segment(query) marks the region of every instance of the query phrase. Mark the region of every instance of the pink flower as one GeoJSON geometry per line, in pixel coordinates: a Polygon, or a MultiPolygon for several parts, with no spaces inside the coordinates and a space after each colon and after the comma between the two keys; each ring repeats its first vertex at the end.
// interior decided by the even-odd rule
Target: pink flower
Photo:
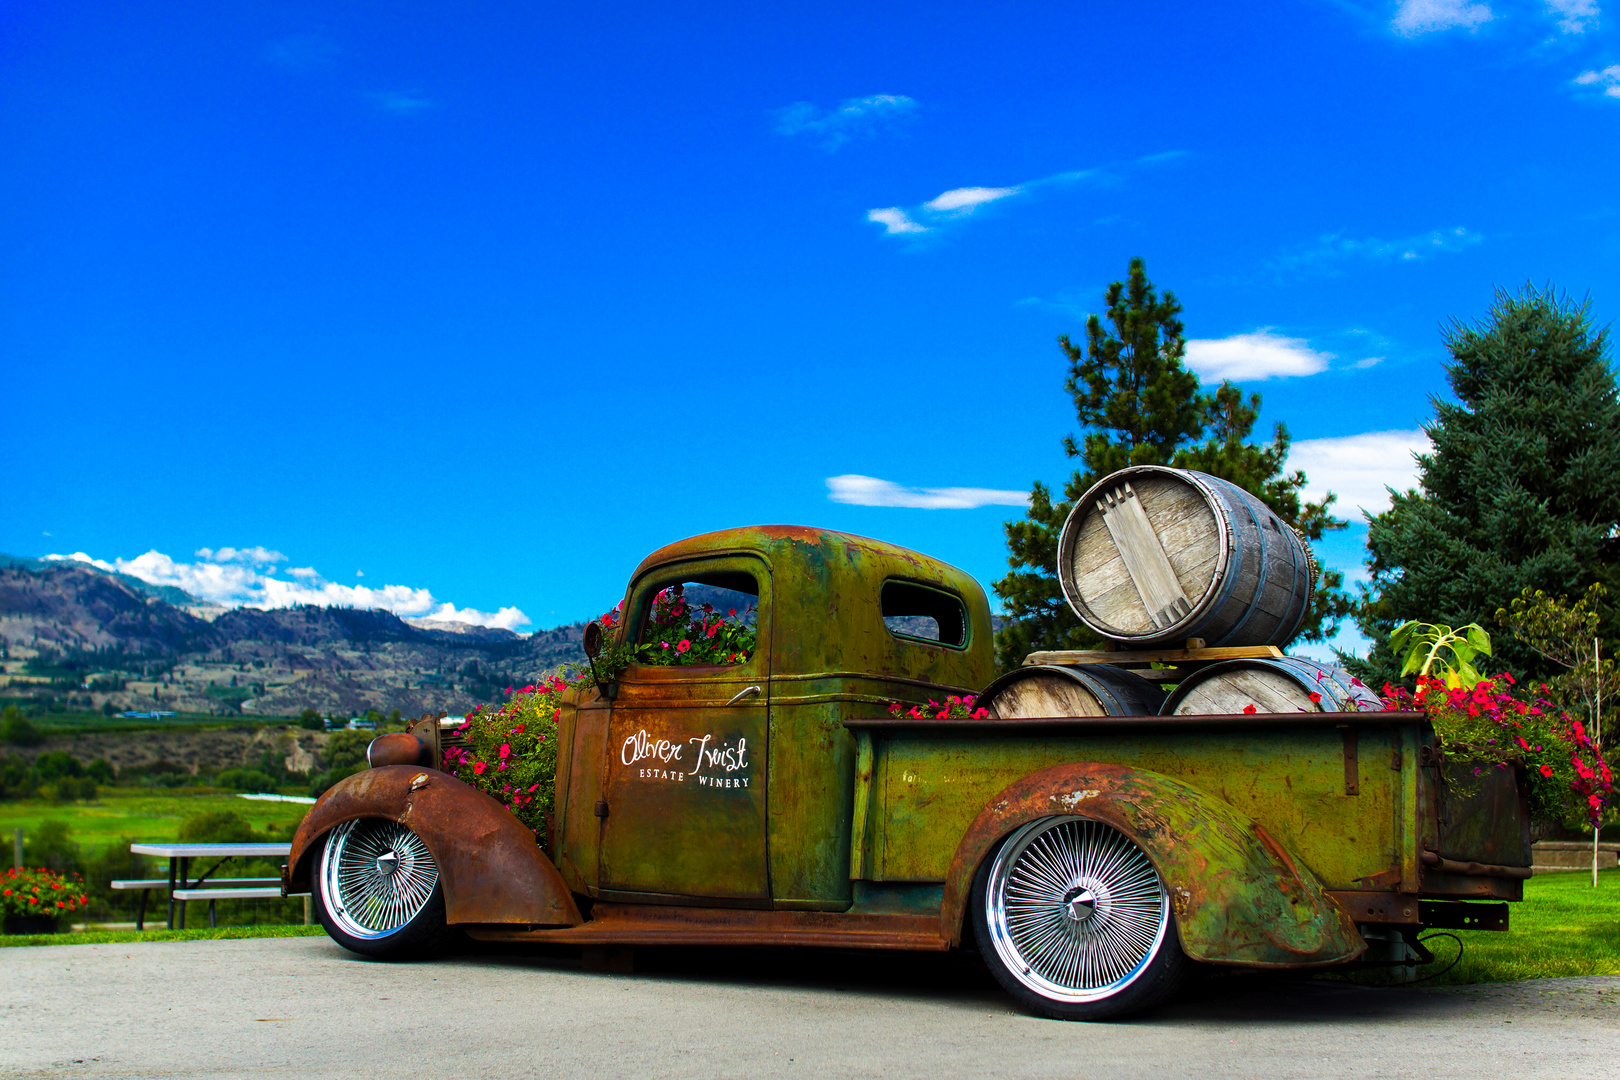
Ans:
{"type": "Polygon", "coordinates": [[[499,756],[503,761],[510,756],[511,749],[509,743],[503,743],[499,748],[499,756]]]}
{"type": "Polygon", "coordinates": [[[476,761],[473,765],[474,773],[481,776],[485,771],[487,767],[486,763],[482,761],[476,761]]]}
{"type": "Polygon", "coordinates": [[[683,639],[676,644],[676,649],[677,653],[683,654],[691,650],[691,642],[687,639],[683,639]]]}

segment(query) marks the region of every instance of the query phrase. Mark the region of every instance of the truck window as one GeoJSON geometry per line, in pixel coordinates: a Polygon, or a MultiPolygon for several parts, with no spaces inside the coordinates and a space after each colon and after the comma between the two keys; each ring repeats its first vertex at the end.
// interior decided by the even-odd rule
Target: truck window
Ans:
{"type": "Polygon", "coordinates": [[[959,596],[944,590],[909,582],[891,580],[884,583],[880,594],[881,610],[885,625],[894,636],[904,639],[919,640],[961,648],[966,642],[965,608],[959,596]]]}
{"type": "Polygon", "coordinates": [[[637,658],[640,663],[655,665],[738,664],[746,662],[756,649],[759,591],[753,576],[741,571],[720,573],[658,587],[638,639],[637,658]]]}

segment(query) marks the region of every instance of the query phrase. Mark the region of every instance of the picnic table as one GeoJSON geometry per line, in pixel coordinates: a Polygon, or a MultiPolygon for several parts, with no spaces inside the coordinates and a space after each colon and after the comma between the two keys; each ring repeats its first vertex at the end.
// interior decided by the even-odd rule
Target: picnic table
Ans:
{"type": "Polygon", "coordinates": [[[205,887],[210,877],[229,859],[242,858],[288,856],[291,847],[290,843],[133,843],[130,848],[132,853],[168,858],[169,868],[167,880],[113,882],[113,888],[140,888],[142,893],[137,925],[143,929],[147,897],[149,889],[166,887],[168,892],[168,929],[176,929],[176,902],[179,901],[178,928],[185,929],[184,901],[194,899],[209,899],[210,927],[215,923],[215,902],[219,899],[249,899],[278,898],[283,895],[278,879],[260,878],[219,879],[212,888],[205,887]],[[194,878],[190,872],[193,859],[216,859],[212,866],[194,878]],[[219,885],[248,886],[224,888],[219,885]]]}

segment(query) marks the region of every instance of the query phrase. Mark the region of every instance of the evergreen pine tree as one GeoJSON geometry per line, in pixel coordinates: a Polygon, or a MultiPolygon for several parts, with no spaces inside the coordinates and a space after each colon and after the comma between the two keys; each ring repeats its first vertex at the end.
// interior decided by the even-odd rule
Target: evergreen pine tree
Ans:
{"type": "MultiPolygon", "coordinates": [[[[1169,465],[1212,473],[1252,492],[1310,540],[1320,539],[1325,530],[1346,525],[1330,516],[1331,494],[1318,504],[1302,501],[1305,474],[1283,472],[1290,440],[1285,426],[1277,423],[1271,444],[1261,447],[1247,442],[1257,421],[1262,398],[1225,381],[1213,394],[1200,392],[1197,376],[1184,368],[1185,340],[1181,305],[1169,289],[1159,294],[1146,276],[1144,260],[1132,258],[1126,282],[1113,282],[1105,292],[1107,328],[1098,315],[1088,316],[1084,350],[1064,335],[1058,339],[1069,364],[1065,388],[1073,399],[1083,438],[1065,437],[1065,454],[1083,462],[1064,485],[1063,500],[1055,502],[1048,486],[1035,481],[1025,520],[1006,522],[1010,572],[992,586],[1011,619],[997,635],[997,658],[1003,671],[1018,666],[1031,650],[1093,648],[1100,640],[1068,607],[1056,575],[1057,546],[1062,527],[1076,500],[1105,475],[1133,465],[1169,465]]],[[[1324,571],[1303,632],[1308,641],[1330,636],[1351,607],[1340,589],[1342,574],[1324,571]]]]}
{"type": "MultiPolygon", "coordinates": [[[[1364,587],[1356,622],[1374,645],[1367,660],[1354,665],[1371,685],[1397,681],[1399,669],[1387,646],[1393,628],[1410,619],[1455,626],[1476,622],[1486,625],[1526,587],[1573,599],[1598,580],[1616,596],[1617,524],[1620,520],[1620,397],[1607,354],[1607,330],[1593,331],[1588,302],[1579,303],[1528,286],[1513,296],[1499,289],[1488,317],[1472,327],[1453,320],[1443,336],[1452,360],[1445,366],[1456,403],[1432,399],[1435,417],[1425,428],[1433,450],[1418,457],[1420,488],[1392,495],[1392,507],[1371,520],[1369,530],[1371,585],[1364,587]]],[[[1497,665],[1522,677],[1549,678],[1557,669],[1507,633],[1495,635],[1497,665]]],[[[1603,612],[1602,638],[1616,640],[1613,607],[1603,612]]]]}

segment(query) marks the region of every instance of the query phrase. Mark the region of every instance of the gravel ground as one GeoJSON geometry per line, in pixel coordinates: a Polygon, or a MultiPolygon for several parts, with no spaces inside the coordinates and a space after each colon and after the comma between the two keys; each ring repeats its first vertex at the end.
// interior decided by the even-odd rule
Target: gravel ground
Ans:
{"type": "Polygon", "coordinates": [[[486,949],[427,963],[394,966],[354,958],[323,937],[8,949],[0,954],[0,1071],[7,1075],[198,1076],[609,1077],[1308,1077],[1620,1077],[1620,977],[1577,978],[1446,989],[1377,990],[1305,979],[1224,978],[1206,981],[1151,1016],[1116,1024],[1066,1024],[1019,1014],[973,958],[782,950],[637,950],[633,975],[583,970],[576,954],[486,949]]]}

